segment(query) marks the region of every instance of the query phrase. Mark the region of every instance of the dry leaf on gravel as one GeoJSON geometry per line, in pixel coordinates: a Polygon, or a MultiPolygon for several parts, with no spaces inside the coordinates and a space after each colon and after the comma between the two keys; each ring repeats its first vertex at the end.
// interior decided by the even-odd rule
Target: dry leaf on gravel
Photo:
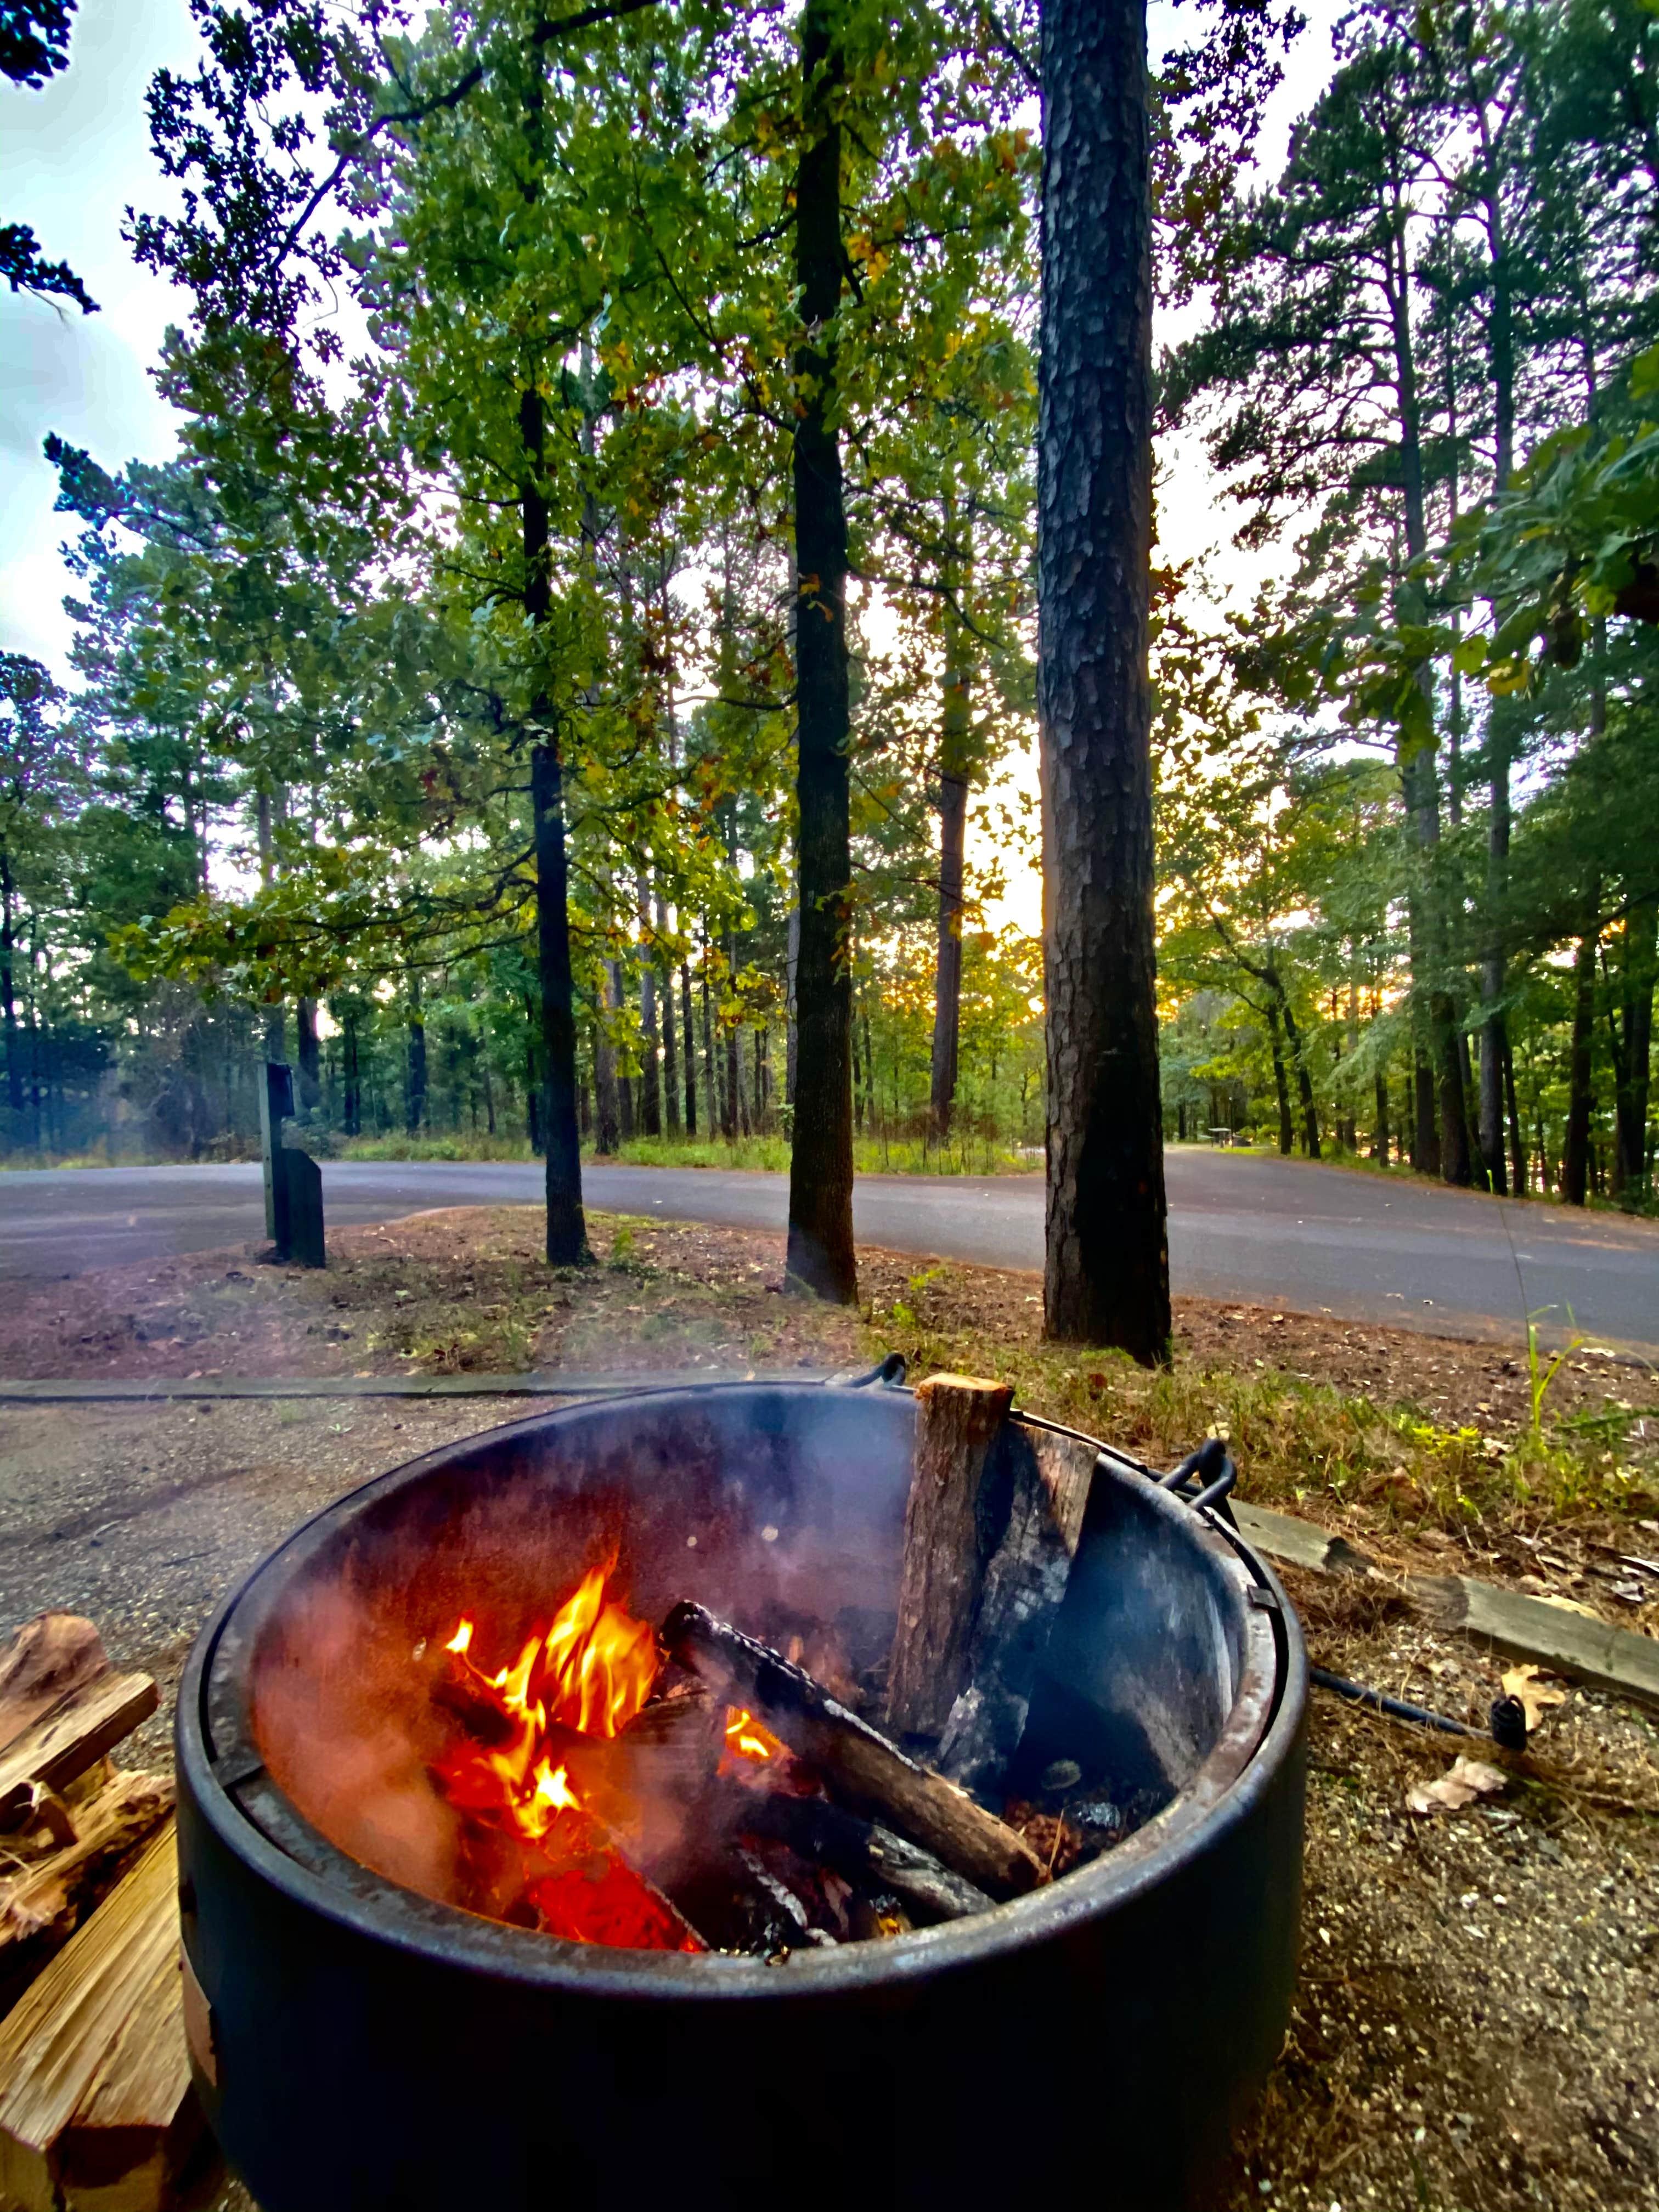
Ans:
{"type": "Polygon", "coordinates": [[[1415,1814],[1429,1815],[1443,1811],[1456,1811],[1481,1797],[1499,1793],[1507,1786],[1508,1778],[1499,1768],[1460,1755],[1449,1771],[1436,1783],[1414,1784],[1407,1795],[1407,1808],[1415,1814]]]}
{"type": "Polygon", "coordinates": [[[1546,1709],[1565,1704],[1566,1693],[1563,1690],[1541,1686],[1538,1680],[1542,1670],[1535,1664],[1522,1664],[1503,1674],[1502,1685],[1505,1695],[1518,1701],[1523,1706],[1528,1734],[1535,1731],[1545,1716],[1546,1709]]]}

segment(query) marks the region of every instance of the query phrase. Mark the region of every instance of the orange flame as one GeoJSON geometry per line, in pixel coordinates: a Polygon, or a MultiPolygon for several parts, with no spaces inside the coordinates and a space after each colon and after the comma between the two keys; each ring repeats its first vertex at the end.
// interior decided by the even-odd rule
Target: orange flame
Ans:
{"type": "Polygon", "coordinates": [[[581,1813],[581,1802],[566,1768],[548,1749],[548,1732],[555,1726],[602,1738],[613,1737],[645,1704],[660,1665],[653,1631],[605,1595],[614,1560],[592,1568],[544,1631],[531,1636],[511,1662],[489,1673],[473,1656],[476,1624],[463,1618],[443,1648],[457,1662],[457,1675],[481,1705],[493,1709],[507,1726],[504,1739],[492,1745],[467,1745],[442,1771],[446,1794],[459,1808],[495,1819],[528,1842],[542,1843],[562,1814],[581,1813]]]}
{"type": "Polygon", "coordinates": [[[726,1749],[732,1755],[756,1762],[765,1762],[780,1756],[787,1756],[787,1747],[746,1710],[728,1707],[724,1733],[726,1749]]]}

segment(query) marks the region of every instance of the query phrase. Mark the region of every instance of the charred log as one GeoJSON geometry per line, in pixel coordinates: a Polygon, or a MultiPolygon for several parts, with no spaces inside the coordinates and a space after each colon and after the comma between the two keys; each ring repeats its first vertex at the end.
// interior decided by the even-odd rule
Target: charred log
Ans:
{"type": "Polygon", "coordinates": [[[718,1688],[737,1692],[797,1754],[810,1762],[837,1796],[931,1851],[947,1866],[999,1900],[1024,1893],[1044,1880],[1042,1863],[1018,1835],[951,1783],[908,1758],[884,1736],[828,1694],[804,1671],[696,1604],[682,1601],[665,1621],[661,1639],[671,1656],[718,1688]]]}

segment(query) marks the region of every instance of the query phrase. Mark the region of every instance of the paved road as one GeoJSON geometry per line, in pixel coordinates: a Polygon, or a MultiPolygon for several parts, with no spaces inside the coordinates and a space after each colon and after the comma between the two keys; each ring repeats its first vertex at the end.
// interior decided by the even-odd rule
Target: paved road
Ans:
{"type": "MultiPolygon", "coordinates": [[[[1510,1204],[1395,1179],[1239,1154],[1181,1150],[1168,1158],[1172,1278],[1177,1291],[1456,1334],[1522,1340],[1526,1310],[1552,1307],[1595,1337],[1659,1352],[1659,1226],[1535,1205],[1510,1204]]],[[[47,1279],[103,1266],[252,1241],[263,1231],[260,1170],[254,1165],[18,1172],[0,1175],[0,1280],[47,1279]]],[[[1021,1269],[1042,1267],[1042,1189],[1036,1176],[975,1179],[865,1176],[857,1184],[854,1214],[860,1241],[902,1251],[1021,1269]]],[[[535,1200],[541,1171],[534,1164],[332,1162],[323,1166],[326,1218],[337,1225],[386,1219],[428,1207],[535,1200]]],[[[586,1170],[584,1187],[595,1206],[757,1228],[783,1226],[785,1179],[757,1172],[605,1168],[586,1170]]]]}

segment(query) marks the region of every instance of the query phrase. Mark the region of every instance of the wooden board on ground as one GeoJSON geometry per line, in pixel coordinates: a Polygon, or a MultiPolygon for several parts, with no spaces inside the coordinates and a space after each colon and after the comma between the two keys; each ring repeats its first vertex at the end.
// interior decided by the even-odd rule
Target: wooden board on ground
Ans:
{"type": "Polygon", "coordinates": [[[1246,1541],[1271,1557],[1318,1572],[1367,1572],[1373,1564],[1367,1556],[1344,1539],[1313,1524],[1274,1510],[1243,1503],[1236,1498],[1231,1500],[1237,1527],[1246,1541]]]}
{"type": "Polygon", "coordinates": [[[1410,1596],[1436,1624],[1467,1634],[1507,1655],[1530,1661],[1579,1682],[1659,1708],[1659,1642],[1520,1592],[1510,1591],[1467,1577],[1413,1577],[1407,1585],[1410,1596]]]}
{"type": "MultiPolygon", "coordinates": [[[[179,1977],[176,1847],[171,1820],[108,1899],[47,1966],[0,2025],[0,2203],[9,2212],[58,2212],[62,2202],[59,2142],[76,2123],[92,2135],[119,2112],[125,2174],[141,2172],[140,2136],[171,2143],[188,2125],[182,2115],[187,2094],[167,2050],[171,2038],[183,2049],[182,2020],[171,1991],[179,1977]],[[113,2083],[108,2102],[99,2095],[106,2079],[113,2083]],[[148,2039],[155,2047],[148,2057],[139,2049],[148,2039]]],[[[105,2203],[101,2212],[137,2212],[163,2199],[141,2191],[105,2203]]]]}

